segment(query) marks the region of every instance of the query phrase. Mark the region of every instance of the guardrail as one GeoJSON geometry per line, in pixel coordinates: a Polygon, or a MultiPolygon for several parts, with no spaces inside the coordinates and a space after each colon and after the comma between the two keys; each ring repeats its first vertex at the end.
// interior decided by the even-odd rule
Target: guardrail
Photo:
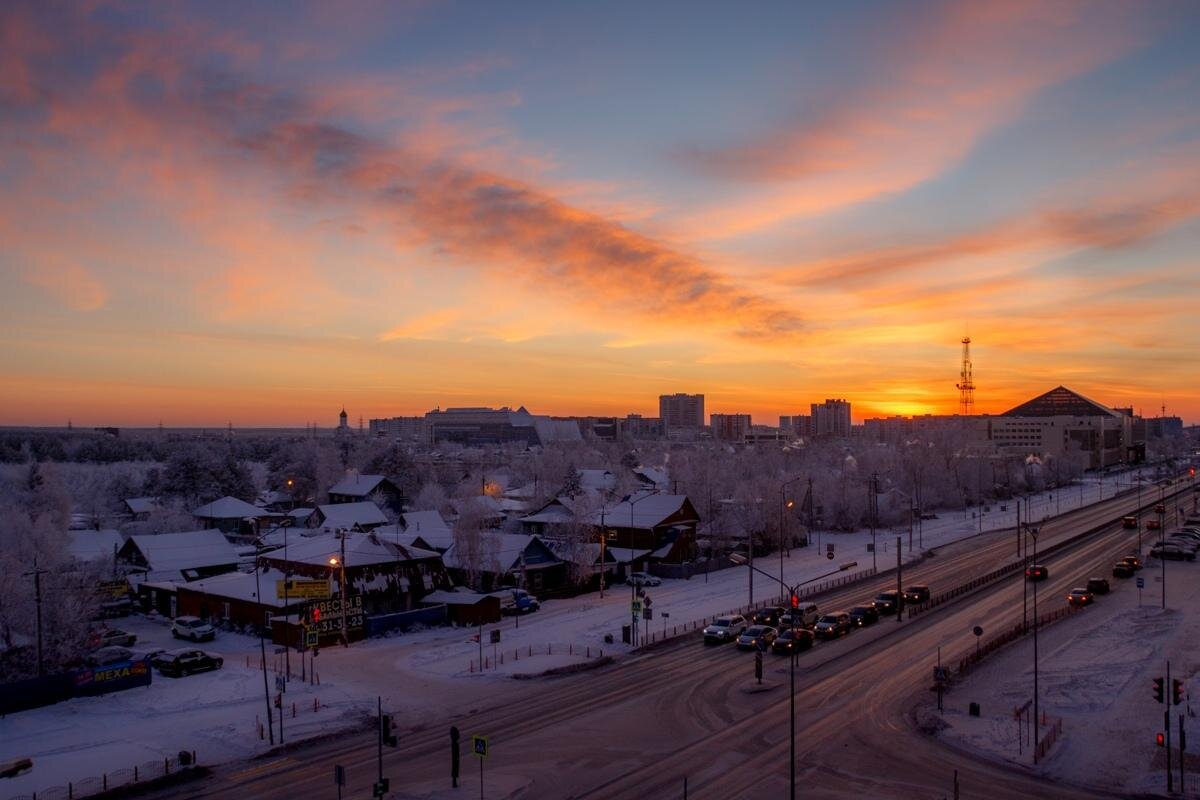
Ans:
{"type": "Polygon", "coordinates": [[[508,662],[519,662],[522,658],[527,659],[543,655],[558,655],[581,656],[587,659],[604,657],[603,649],[586,645],[582,646],[571,643],[548,643],[544,645],[528,645],[503,650],[498,648],[491,655],[486,652],[491,645],[484,642],[485,652],[482,660],[470,659],[469,673],[473,673],[496,669],[508,662]]]}
{"type": "MultiPolygon", "coordinates": [[[[988,639],[986,643],[980,643],[977,647],[966,652],[959,658],[957,674],[961,675],[966,673],[990,654],[1030,632],[1033,627],[1032,623],[1028,625],[1019,624],[1003,632],[988,639]]],[[[1035,620],[1039,628],[1078,612],[1080,607],[1069,605],[1044,613],[1035,620]]]]}
{"type": "MultiPolygon", "coordinates": [[[[706,627],[713,619],[724,616],[739,615],[744,616],[764,607],[777,606],[788,607],[791,598],[785,593],[780,593],[760,602],[741,606],[695,620],[664,626],[661,631],[648,630],[638,650],[706,627]]],[[[874,576],[878,573],[874,567],[845,575],[803,588],[798,594],[802,600],[816,596],[825,592],[861,581],[874,576]]],[[[653,623],[649,623],[649,627],[653,627],[653,623]]]]}
{"type": "Polygon", "coordinates": [[[1036,765],[1046,754],[1062,734],[1063,728],[1063,720],[1059,718],[1049,725],[1046,735],[1037,744],[1034,750],[1033,756],[1033,760],[1036,765]]]}
{"type": "Polygon", "coordinates": [[[74,800],[104,793],[118,788],[161,778],[188,769],[196,764],[194,751],[192,751],[187,764],[181,763],[179,759],[167,757],[161,760],[151,761],[125,769],[120,769],[97,776],[86,777],[81,779],[27,794],[11,795],[7,800],[74,800]]]}

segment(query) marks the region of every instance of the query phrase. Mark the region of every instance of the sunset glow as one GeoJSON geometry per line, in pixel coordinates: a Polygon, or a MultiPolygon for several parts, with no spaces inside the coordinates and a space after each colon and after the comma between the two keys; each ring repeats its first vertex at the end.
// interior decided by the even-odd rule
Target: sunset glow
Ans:
{"type": "Polygon", "coordinates": [[[851,400],[855,417],[955,412],[960,337],[972,337],[978,412],[997,413],[1061,383],[1105,404],[1200,418],[1200,5],[1012,2],[894,4],[506,4],[380,3],[242,4],[6,3],[0,11],[0,337],[0,424],[9,425],[332,425],[343,405],[353,418],[420,414],[439,406],[523,404],[540,414],[656,414],[660,392],[704,392],[708,412],[749,413],[765,424],[831,396],[851,400]]]}

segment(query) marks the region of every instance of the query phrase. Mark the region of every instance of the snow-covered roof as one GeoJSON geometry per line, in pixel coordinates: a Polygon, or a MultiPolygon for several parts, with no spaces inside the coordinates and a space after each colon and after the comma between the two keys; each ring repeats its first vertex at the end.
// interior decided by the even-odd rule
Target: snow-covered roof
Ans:
{"type": "Polygon", "coordinates": [[[268,514],[261,508],[231,496],[226,496],[193,510],[192,515],[199,519],[213,519],[220,520],[252,518],[262,517],[268,514]]]}
{"type": "Polygon", "coordinates": [[[318,508],[323,518],[322,527],[331,528],[350,528],[356,525],[365,526],[383,525],[389,521],[380,508],[370,501],[320,505],[318,508]]]}
{"type": "MultiPolygon", "coordinates": [[[[664,520],[680,511],[687,499],[687,495],[657,494],[649,494],[641,493],[603,512],[605,525],[609,527],[644,529],[651,529],[661,524],[664,520]]],[[[591,515],[590,520],[593,524],[601,524],[601,511],[591,515]]]]}
{"type": "Polygon", "coordinates": [[[585,489],[604,491],[609,491],[615,488],[616,484],[616,477],[611,471],[602,469],[582,469],[578,471],[580,478],[580,486],[585,489]]]}
{"type": "Polygon", "coordinates": [[[572,499],[563,495],[552,500],[534,513],[524,517],[519,521],[527,523],[556,524],[566,524],[574,521],[575,516],[572,499]]]}
{"type": "Polygon", "coordinates": [[[633,469],[634,474],[658,488],[663,489],[667,488],[669,484],[669,477],[665,469],[654,467],[639,466],[633,469]]]}
{"type": "Polygon", "coordinates": [[[386,479],[384,475],[371,475],[349,474],[328,489],[329,495],[341,495],[365,498],[378,489],[379,485],[386,479]]]}
{"type": "Polygon", "coordinates": [[[159,509],[157,498],[149,497],[138,497],[136,498],[128,498],[123,501],[131,514],[149,514],[159,509]]]}
{"type": "Polygon", "coordinates": [[[296,520],[303,520],[308,518],[316,509],[309,507],[301,507],[299,508],[295,508],[288,512],[286,515],[296,520]]]}
{"type": "MultiPolygon", "coordinates": [[[[276,596],[276,582],[287,579],[285,573],[276,569],[264,567],[259,573],[257,583],[254,573],[232,572],[201,579],[185,585],[185,589],[221,598],[254,602],[258,602],[257,588],[261,588],[263,606],[284,607],[284,601],[276,596]]],[[[306,602],[293,596],[290,600],[290,606],[306,602]]]]}
{"type": "MultiPolygon", "coordinates": [[[[520,566],[521,557],[537,537],[524,534],[514,534],[486,531],[480,533],[479,552],[477,556],[478,565],[486,571],[507,572],[520,566]]],[[[456,542],[442,556],[446,567],[465,569],[469,568],[471,559],[456,542]]],[[[532,563],[525,566],[532,569],[532,563]]]]}
{"type": "MultiPolygon", "coordinates": [[[[351,568],[386,563],[439,557],[438,553],[415,547],[409,547],[390,542],[386,537],[377,537],[370,533],[353,532],[345,536],[345,566],[351,568]]],[[[342,544],[338,536],[326,535],[304,539],[297,543],[289,542],[288,561],[295,563],[328,566],[331,557],[341,558],[342,544]]],[[[263,557],[278,562],[283,561],[283,553],[277,550],[263,557]]]]}
{"type": "Polygon", "coordinates": [[[538,416],[533,418],[533,425],[537,435],[539,443],[543,445],[556,442],[582,442],[582,436],[578,423],[573,420],[555,420],[544,417],[538,416]]]}
{"type": "Polygon", "coordinates": [[[453,542],[453,534],[452,530],[438,511],[434,510],[406,512],[401,515],[401,523],[406,531],[417,533],[429,544],[440,549],[448,548],[453,542]]]}
{"type": "Polygon", "coordinates": [[[470,605],[476,605],[488,599],[492,595],[460,590],[437,590],[425,595],[420,601],[423,604],[470,605]]]}
{"type": "Polygon", "coordinates": [[[142,555],[151,573],[162,573],[219,566],[236,565],[239,559],[236,549],[218,529],[186,532],[131,536],[129,541],[142,555]]]}
{"type": "Polygon", "coordinates": [[[627,564],[651,554],[651,550],[616,547],[610,546],[606,548],[608,554],[614,559],[617,564],[627,564]]]}
{"type": "Polygon", "coordinates": [[[98,559],[111,559],[115,553],[124,544],[125,538],[115,529],[98,530],[69,531],[70,541],[68,549],[72,557],[80,561],[90,561],[98,559]]]}

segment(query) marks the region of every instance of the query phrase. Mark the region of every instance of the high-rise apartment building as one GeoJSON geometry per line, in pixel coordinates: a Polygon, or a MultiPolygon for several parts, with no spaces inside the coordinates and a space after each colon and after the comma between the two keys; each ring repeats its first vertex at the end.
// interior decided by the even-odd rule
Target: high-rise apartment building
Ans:
{"type": "Polygon", "coordinates": [[[851,435],[851,404],[843,399],[826,399],[823,404],[811,404],[811,425],[813,435],[819,436],[824,435],[847,438],[851,435]]]}
{"type": "Polygon", "coordinates": [[[672,432],[686,430],[697,431],[705,425],[704,394],[698,394],[693,395],[678,393],[670,395],[660,395],[659,399],[660,417],[665,433],[669,436],[672,432]]]}
{"type": "Polygon", "coordinates": [[[751,414],[731,414],[713,413],[710,418],[712,438],[723,441],[744,442],[752,429],[751,414]]]}

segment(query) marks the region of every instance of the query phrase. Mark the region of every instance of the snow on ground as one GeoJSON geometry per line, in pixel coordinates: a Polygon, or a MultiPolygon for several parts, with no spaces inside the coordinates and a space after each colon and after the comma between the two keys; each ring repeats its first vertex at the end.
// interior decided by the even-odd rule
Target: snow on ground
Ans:
{"type": "MultiPolygon", "coordinates": [[[[1039,704],[1050,720],[1063,720],[1063,736],[1040,764],[1033,766],[1027,725],[1020,741],[1013,710],[1032,698],[1032,637],[999,652],[966,678],[946,697],[944,720],[950,726],[939,733],[949,743],[1078,784],[1131,793],[1165,793],[1164,750],[1155,746],[1155,734],[1163,729],[1163,707],[1152,699],[1152,678],[1165,675],[1166,661],[1170,660],[1172,677],[1185,680],[1190,697],[1200,690],[1200,609],[1200,563],[1168,562],[1168,609],[1161,609],[1158,562],[1152,561],[1138,574],[1147,582],[1140,607],[1134,579],[1112,580],[1114,591],[1081,613],[1044,628],[1039,638],[1039,704]],[[965,712],[968,701],[981,703],[981,716],[973,719],[965,712]]],[[[1187,704],[1171,708],[1172,735],[1177,747],[1178,715],[1183,712],[1190,741],[1200,741],[1200,728],[1187,704]]],[[[1200,794],[1200,760],[1191,754],[1188,761],[1190,791],[1200,794]]],[[[924,719],[937,715],[937,710],[926,707],[919,712],[924,719]]]]}
{"type": "MultiPolygon", "coordinates": [[[[396,712],[400,729],[418,726],[429,711],[449,707],[465,710],[506,699],[528,689],[528,682],[510,679],[519,672],[537,673],[605,655],[621,657],[631,649],[621,643],[621,626],[629,622],[631,589],[620,584],[604,592],[545,601],[540,612],[483,627],[484,655],[492,661],[491,630],[500,628],[504,665],[478,672],[478,628],[431,628],[339,647],[324,647],[315,661],[320,686],[291,681],[286,692],[285,741],[331,733],[364,722],[382,695],[385,709],[396,712]],[[295,701],[297,718],[289,715],[295,701]],[[316,698],[321,710],[311,711],[316,698]],[[603,642],[609,634],[617,644],[603,642]]],[[[257,638],[223,632],[200,648],[225,657],[223,670],[174,680],[155,674],[151,686],[94,698],[81,698],[0,719],[0,761],[23,756],[34,758],[35,770],[4,784],[0,799],[176,754],[181,749],[196,750],[202,764],[213,764],[248,757],[268,749],[268,743],[258,738],[256,723],[266,712],[257,638]]],[[[657,633],[745,605],[750,601],[749,570],[734,568],[648,588],[656,618],[643,626],[657,633]]],[[[922,551],[986,531],[1013,527],[1017,508],[1012,500],[977,518],[972,511],[947,513],[922,523],[909,550],[907,529],[877,531],[877,568],[886,569],[895,564],[895,539],[901,535],[904,560],[918,559],[922,551]]],[[[869,531],[817,534],[811,547],[794,549],[781,566],[784,581],[791,583],[813,579],[850,560],[859,562],[852,572],[872,567],[869,531]],[[827,543],[835,544],[835,560],[824,557],[827,543]]],[[[1132,484],[1127,473],[1031,497],[1033,519],[1112,497],[1132,484]]],[[[165,620],[133,616],[113,624],[139,634],[138,648],[180,646],[169,634],[165,620]]],[[[779,596],[779,585],[755,574],[752,599],[760,604],[779,596]]],[[[778,555],[760,558],[756,566],[772,573],[781,568],[778,555]]],[[[283,662],[268,643],[268,665],[283,662]]],[[[300,673],[299,658],[292,654],[292,673],[300,673]]],[[[273,697],[275,673],[269,673],[268,688],[273,697]]]]}

